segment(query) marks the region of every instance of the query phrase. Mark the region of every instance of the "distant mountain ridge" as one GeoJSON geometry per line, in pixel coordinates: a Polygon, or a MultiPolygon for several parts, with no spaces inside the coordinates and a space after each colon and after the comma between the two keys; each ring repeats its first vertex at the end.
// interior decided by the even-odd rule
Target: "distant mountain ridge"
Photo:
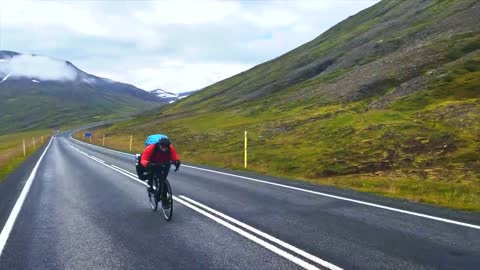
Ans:
{"type": "Polygon", "coordinates": [[[68,61],[60,60],[37,55],[22,54],[10,51],[0,51],[0,121],[4,124],[0,126],[0,134],[4,132],[69,123],[73,121],[97,121],[101,119],[127,116],[153,108],[169,102],[160,97],[129,84],[122,83],[90,74],[81,70],[68,61]]]}
{"type": "Polygon", "coordinates": [[[61,81],[79,83],[86,83],[93,86],[107,86],[119,88],[119,87],[133,91],[144,91],[139,95],[144,95],[145,98],[160,101],[144,90],[129,84],[119,82],[106,78],[99,77],[85,72],[74,66],[71,62],[33,54],[22,54],[10,51],[0,51],[0,80],[4,80],[7,75],[12,80],[34,79],[39,81],[61,81]],[[40,64],[45,64],[53,66],[52,70],[44,70],[44,67],[40,64]],[[6,65],[10,62],[14,62],[14,64],[6,65]]]}

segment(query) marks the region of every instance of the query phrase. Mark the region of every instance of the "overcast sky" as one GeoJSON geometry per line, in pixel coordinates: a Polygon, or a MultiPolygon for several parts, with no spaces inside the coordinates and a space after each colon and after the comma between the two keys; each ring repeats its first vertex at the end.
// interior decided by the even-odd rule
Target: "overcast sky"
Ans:
{"type": "Polygon", "coordinates": [[[337,23],[380,1],[378,0],[325,0],[289,1],[283,0],[267,1],[142,1],[37,1],[0,0],[0,50],[9,50],[25,53],[33,53],[68,60],[86,72],[119,81],[133,84],[148,91],[158,88],[173,92],[183,92],[202,88],[278,56],[313,39],[337,23]]]}

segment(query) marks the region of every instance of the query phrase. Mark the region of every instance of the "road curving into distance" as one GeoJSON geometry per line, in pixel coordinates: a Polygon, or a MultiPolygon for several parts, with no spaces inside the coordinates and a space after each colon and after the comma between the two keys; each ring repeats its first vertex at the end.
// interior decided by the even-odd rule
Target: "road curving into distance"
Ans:
{"type": "MultiPolygon", "coordinates": [[[[183,165],[178,173],[171,172],[169,176],[175,198],[173,220],[166,223],[161,213],[151,211],[147,201],[145,183],[136,179],[133,155],[86,144],[73,139],[66,133],[53,137],[41,160],[35,164],[34,171],[23,175],[28,178],[14,206],[9,209],[1,208],[0,221],[5,220],[0,237],[0,269],[303,269],[477,269],[480,264],[480,215],[383,198],[351,191],[312,185],[265,176],[190,165],[183,165]]],[[[9,192],[1,185],[0,196],[9,192]]]]}

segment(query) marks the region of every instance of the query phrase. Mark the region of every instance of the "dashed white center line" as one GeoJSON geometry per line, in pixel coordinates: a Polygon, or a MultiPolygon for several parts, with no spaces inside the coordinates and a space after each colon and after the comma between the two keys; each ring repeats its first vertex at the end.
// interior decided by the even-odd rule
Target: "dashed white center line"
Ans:
{"type": "MultiPolygon", "coordinates": [[[[254,233],[284,248],[294,252],[303,257],[326,268],[334,270],[339,270],[343,269],[291,245],[263,232],[237,220],[184,196],[179,197],[173,196],[174,200],[202,215],[209,218],[218,223],[256,243],[282,257],[306,269],[317,270],[319,268],[313,264],[294,255],[258,237],[251,233],[254,233]],[[252,232],[250,233],[238,227],[239,226],[252,232]],[[227,220],[237,225],[233,225],[225,220],[227,220]]],[[[118,172],[143,185],[147,186],[147,183],[138,179],[137,175],[117,166],[107,164],[103,161],[80,151],[79,152],[85,156],[101,164],[118,172]]]]}

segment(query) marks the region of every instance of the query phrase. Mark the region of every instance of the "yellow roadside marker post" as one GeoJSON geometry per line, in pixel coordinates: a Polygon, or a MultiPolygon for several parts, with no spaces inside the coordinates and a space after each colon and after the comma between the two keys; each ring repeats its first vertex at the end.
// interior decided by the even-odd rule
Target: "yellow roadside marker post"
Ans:
{"type": "Polygon", "coordinates": [[[247,168],[247,131],[245,131],[244,142],[244,168],[247,168]]]}
{"type": "Polygon", "coordinates": [[[131,152],[132,147],[133,135],[130,136],[130,141],[129,152],[131,152]]]}

